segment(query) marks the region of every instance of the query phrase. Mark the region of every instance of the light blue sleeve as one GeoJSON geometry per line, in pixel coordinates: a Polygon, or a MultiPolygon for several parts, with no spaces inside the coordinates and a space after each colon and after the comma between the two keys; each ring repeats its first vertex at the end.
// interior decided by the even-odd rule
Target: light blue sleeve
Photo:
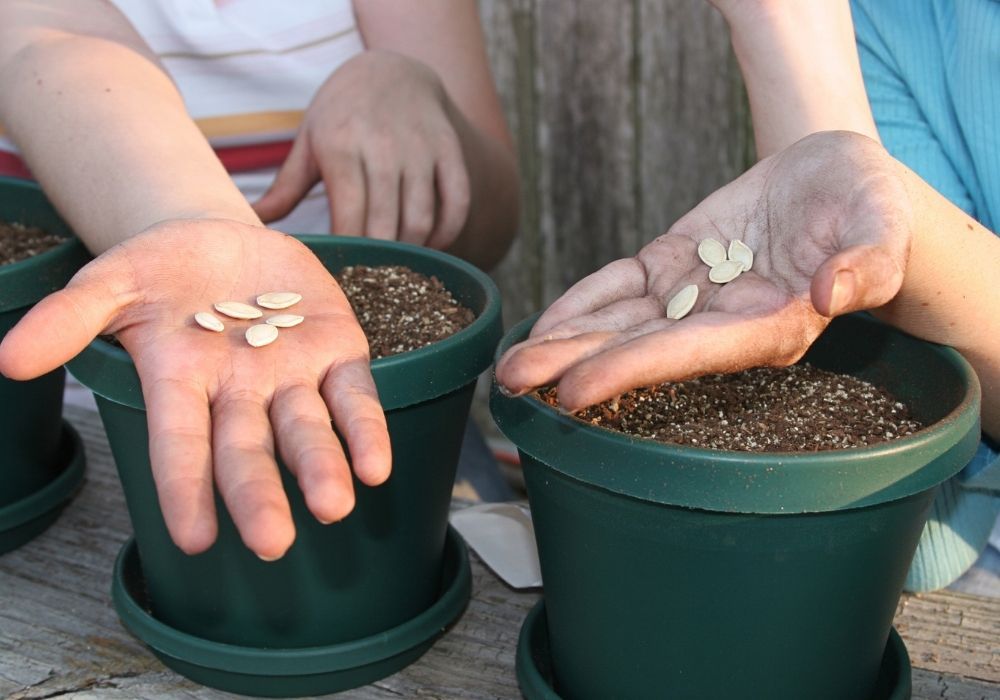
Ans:
{"type": "MultiPolygon", "coordinates": [[[[940,84],[940,109],[946,109],[945,71],[944,64],[935,60],[935,53],[940,51],[937,37],[931,29],[933,19],[929,17],[917,17],[915,22],[899,26],[878,16],[893,4],[890,0],[853,0],[852,7],[858,49],[867,92],[881,139],[886,148],[893,156],[907,165],[948,199],[975,218],[975,206],[969,192],[941,141],[942,129],[938,119],[921,106],[914,92],[904,79],[905,72],[900,68],[899,60],[911,64],[909,50],[918,51],[922,44],[923,90],[934,89],[934,84],[940,84]],[[886,31],[893,32],[891,37],[883,36],[886,31]]],[[[909,5],[913,14],[930,13],[929,4],[920,0],[909,5]]]]}

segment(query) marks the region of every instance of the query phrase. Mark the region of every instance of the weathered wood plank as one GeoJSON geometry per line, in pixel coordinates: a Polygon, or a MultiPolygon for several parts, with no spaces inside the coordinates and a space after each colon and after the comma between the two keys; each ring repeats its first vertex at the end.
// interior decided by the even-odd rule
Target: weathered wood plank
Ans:
{"type": "MultiPolygon", "coordinates": [[[[86,486],[53,528],[24,548],[0,558],[0,697],[12,700],[40,700],[57,696],[91,700],[151,698],[170,700],[215,700],[234,696],[198,686],[165,669],[143,646],[120,626],[110,603],[110,572],[116,552],[129,533],[128,519],[103,432],[96,413],[69,409],[70,419],[82,430],[90,461],[86,486]]],[[[514,650],[521,620],[539,596],[510,590],[473,556],[473,598],[463,618],[415,665],[381,682],[336,696],[356,700],[384,700],[416,697],[457,698],[477,700],[519,698],[514,671],[514,650]]],[[[1000,600],[937,592],[904,599],[895,622],[907,642],[914,665],[914,699],[979,700],[1000,697],[1000,649],[1000,600]]]]}
{"type": "Polygon", "coordinates": [[[498,87],[507,120],[516,144],[521,180],[521,226],[510,252],[494,273],[504,301],[504,316],[509,324],[532,313],[542,306],[543,248],[540,227],[541,207],[539,187],[539,124],[537,87],[535,81],[536,44],[535,3],[531,0],[480,0],[479,7],[494,79],[498,87]]]}
{"type": "Polygon", "coordinates": [[[904,596],[900,603],[894,623],[906,642],[913,665],[931,672],[948,675],[961,675],[1000,685],[1000,599],[970,596],[947,592],[936,592],[904,596]]]}
{"type": "Polygon", "coordinates": [[[913,676],[913,689],[912,700],[996,700],[1000,695],[1000,689],[996,684],[979,681],[974,679],[962,678],[939,674],[921,669],[914,669],[913,676]]]}
{"type": "Polygon", "coordinates": [[[574,2],[537,2],[536,32],[539,46],[536,68],[539,95],[541,232],[544,243],[543,300],[547,304],[577,280],[606,263],[634,252],[637,221],[635,194],[635,95],[633,75],[635,56],[634,3],[581,0],[574,2]]]}
{"type": "Polygon", "coordinates": [[[753,140],[748,107],[739,70],[732,53],[726,21],[706,2],[638,0],[637,21],[641,29],[637,37],[638,50],[636,127],[638,136],[636,184],[640,215],[641,244],[661,234],[711,192],[740,175],[753,161],[753,140]]]}

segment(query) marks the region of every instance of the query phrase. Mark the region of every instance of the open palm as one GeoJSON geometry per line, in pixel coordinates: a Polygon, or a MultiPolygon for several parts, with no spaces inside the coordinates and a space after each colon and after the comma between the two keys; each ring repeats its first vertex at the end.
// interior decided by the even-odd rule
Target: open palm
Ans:
{"type": "Polygon", "coordinates": [[[63,364],[100,333],[114,333],[135,361],[147,407],[151,462],[164,516],[173,540],[189,554],[205,550],[215,539],[217,530],[213,494],[214,481],[246,545],[266,560],[280,557],[294,541],[295,531],[274,456],[276,448],[297,478],[311,512],[322,522],[337,521],[353,509],[353,484],[344,451],[331,426],[331,416],[347,442],[358,479],[373,486],[388,478],[391,461],[388,435],[369,367],[368,344],[343,293],[315,256],[298,241],[278,232],[228,221],[194,220],[161,223],[112,249],[83,269],[66,288],[41,301],[6,337],[0,349],[0,370],[14,378],[29,378],[63,364]],[[300,326],[282,330],[274,343],[257,349],[247,344],[243,332],[255,322],[222,317],[227,329],[217,334],[196,326],[192,317],[221,301],[252,303],[257,295],[273,291],[295,291],[304,298],[291,310],[307,318],[300,326]]]}
{"type": "Polygon", "coordinates": [[[900,290],[911,237],[906,194],[894,165],[877,143],[855,135],[831,133],[812,136],[763,161],[734,182],[716,192],[632,258],[615,261],[574,285],[539,318],[528,340],[509,349],[497,366],[497,379],[514,394],[557,382],[561,405],[574,411],[632,388],[714,372],[729,372],[756,366],[790,364],[798,359],[836,314],[883,305],[900,290]],[[708,281],[708,268],[696,254],[699,241],[713,237],[725,246],[739,238],[755,252],[753,268],[723,286],[708,281]],[[666,318],[666,303],[688,284],[698,285],[699,295],[693,310],[679,321],[666,318]]]}

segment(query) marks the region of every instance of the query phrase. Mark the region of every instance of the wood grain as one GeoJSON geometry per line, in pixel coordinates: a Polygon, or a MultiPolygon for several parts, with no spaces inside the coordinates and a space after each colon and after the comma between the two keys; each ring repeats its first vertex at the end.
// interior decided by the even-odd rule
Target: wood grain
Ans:
{"type": "MultiPolygon", "coordinates": [[[[89,461],[87,483],[56,525],[29,545],[0,558],[0,697],[12,700],[38,700],[55,697],[98,699],[179,698],[215,699],[235,696],[195,685],[163,667],[142,644],[120,626],[110,602],[110,574],[115,555],[130,530],[120,488],[96,412],[68,408],[69,417],[84,437],[89,461]]],[[[417,663],[390,678],[336,697],[365,700],[425,697],[481,700],[520,697],[514,673],[514,652],[520,623],[539,595],[514,591],[501,582],[473,555],[473,598],[463,618],[417,663]]],[[[1000,599],[938,593],[905,597],[895,621],[908,646],[914,665],[914,699],[982,700],[1000,698],[1000,599]]]]}
{"type": "Polygon", "coordinates": [[[543,2],[535,0],[479,0],[494,75],[517,146],[522,178],[522,214],[519,238],[494,275],[503,294],[507,325],[548,305],[574,282],[612,260],[631,255],[710,193],[743,171],[752,162],[752,137],[742,84],[729,44],[725,23],[706,1],[654,0],[543,2]]]}

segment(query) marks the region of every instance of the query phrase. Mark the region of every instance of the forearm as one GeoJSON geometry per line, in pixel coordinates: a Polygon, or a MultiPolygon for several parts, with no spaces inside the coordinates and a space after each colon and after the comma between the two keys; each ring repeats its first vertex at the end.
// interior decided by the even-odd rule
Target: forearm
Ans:
{"type": "Polygon", "coordinates": [[[960,351],[974,367],[982,384],[982,430],[995,439],[1000,439],[1000,288],[997,284],[997,272],[1000,268],[1000,239],[951,203],[901,164],[900,169],[913,206],[913,238],[903,286],[893,301],[875,312],[879,317],[916,336],[953,347],[960,351]]]}
{"type": "Polygon", "coordinates": [[[854,131],[879,140],[866,95],[857,52],[848,0],[712,0],[729,24],[733,46],[745,81],[751,107],[758,157],[766,157],[817,131],[840,130],[854,131]]]}
{"type": "Polygon", "coordinates": [[[43,37],[29,42],[0,64],[0,120],[22,152],[26,162],[70,224],[94,253],[99,253],[159,221],[177,218],[226,218],[259,225],[259,221],[187,113],[178,91],[154,60],[123,43],[93,36],[50,31],[43,37]]]}

